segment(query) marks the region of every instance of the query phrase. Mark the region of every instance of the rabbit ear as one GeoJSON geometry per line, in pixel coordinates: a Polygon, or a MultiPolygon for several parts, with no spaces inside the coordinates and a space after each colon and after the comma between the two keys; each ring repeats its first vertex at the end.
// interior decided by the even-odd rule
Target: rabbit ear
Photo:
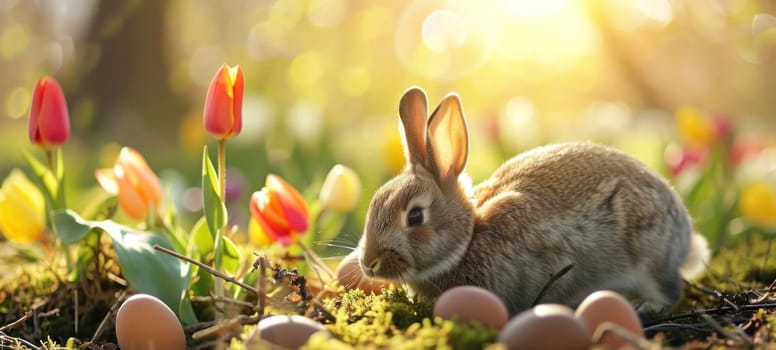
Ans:
{"type": "Polygon", "coordinates": [[[405,149],[405,156],[408,164],[425,164],[426,156],[426,142],[425,138],[426,134],[427,101],[425,93],[418,87],[410,87],[403,95],[400,101],[399,112],[403,130],[403,138],[405,149]]]}
{"type": "Polygon", "coordinates": [[[457,181],[457,177],[463,172],[467,161],[468,153],[468,131],[463,112],[462,102],[457,94],[452,93],[447,95],[431,115],[428,121],[428,131],[427,146],[433,156],[439,180],[452,180],[457,181]]]}

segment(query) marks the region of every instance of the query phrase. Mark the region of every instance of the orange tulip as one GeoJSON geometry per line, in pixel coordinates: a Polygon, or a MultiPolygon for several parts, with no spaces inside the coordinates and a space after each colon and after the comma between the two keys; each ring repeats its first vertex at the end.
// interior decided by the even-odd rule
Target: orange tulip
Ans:
{"type": "Polygon", "coordinates": [[[119,205],[124,212],[134,219],[143,220],[154,208],[158,208],[161,202],[162,190],[160,182],[157,176],[150,168],[140,153],[129,147],[123,147],[120,152],[113,168],[97,169],[95,175],[101,185],[107,192],[118,195],[119,205]]]}
{"type": "Polygon", "coordinates": [[[68,109],[64,95],[60,86],[54,78],[46,77],[37,81],[33,91],[33,98],[30,110],[29,119],[29,137],[32,142],[45,148],[51,145],[60,145],[65,143],[68,139],[70,130],[68,109]]]}
{"type": "Polygon", "coordinates": [[[206,130],[221,139],[230,137],[237,134],[241,131],[242,123],[242,103],[244,86],[243,75],[239,66],[229,67],[224,64],[216,73],[209,87],[206,99],[204,113],[204,125],[206,130]]]}
{"type": "Polygon", "coordinates": [[[265,187],[253,194],[250,201],[250,209],[252,216],[257,222],[269,241],[278,242],[285,246],[291,244],[298,236],[306,231],[309,225],[309,215],[307,205],[300,193],[280,177],[271,174],[266,177],[265,187]]]}

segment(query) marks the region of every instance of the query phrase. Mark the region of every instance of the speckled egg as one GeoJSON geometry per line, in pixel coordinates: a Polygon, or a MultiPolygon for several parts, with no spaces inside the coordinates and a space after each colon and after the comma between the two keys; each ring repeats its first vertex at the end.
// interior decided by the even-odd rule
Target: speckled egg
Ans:
{"type": "MultiPolygon", "coordinates": [[[[639,317],[629,302],[618,293],[610,291],[599,291],[591,294],[586,298],[582,302],[576,310],[576,317],[583,322],[588,330],[591,339],[597,330],[603,323],[607,322],[615,324],[628,331],[638,337],[644,337],[643,330],[639,317]]],[[[618,349],[628,342],[613,334],[607,333],[595,344],[610,349],[618,349]]]]}
{"type": "Polygon", "coordinates": [[[508,350],[523,349],[548,350],[552,349],[565,350],[581,350],[590,348],[590,342],[586,328],[580,321],[575,318],[572,310],[566,306],[554,304],[543,304],[521,313],[510,320],[501,331],[498,338],[498,342],[504,344],[508,350]]]}
{"type": "Polygon", "coordinates": [[[156,297],[146,294],[135,294],[127,299],[121,306],[117,312],[115,326],[117,341],[122,350],[164,349],[177,350],[186,348],[186,340],[182,326],[174,312],[163,302],[156,297]]]}
{"type": "Polygon", "coordinates": [[[303,316],[297,315],[275,315],[263,319],[259,322],[257,327],[263,340],[286,349],[297,349],[303,346],[307,341],[311,335],[317,332],[327,332],[321,324],[313,320],[303,316]]]}
{"type": "Polygon", "coordinates": [[[445,291],[437,300],[434,307],[434,316],[440,317],[444,319],[454,319],[460,322],[464,323],[476,321],[483,325],[497,329],[501,329],[507,322],[509,318],[507,309],[503,302],[493,293],[485,289],[474,286],[458,286],[445,291]]]}
{"type": "Polygon", "coordinates": [[[339,283],[349,289],[359,288],[367,294],[379,294],[383,288],[388,288],[390,283],[383,281],[370,279],[364,276],[359,264],[358,255],[355,250],[343,259],[338,266],[337,271],[337,276],[339,283]]]}

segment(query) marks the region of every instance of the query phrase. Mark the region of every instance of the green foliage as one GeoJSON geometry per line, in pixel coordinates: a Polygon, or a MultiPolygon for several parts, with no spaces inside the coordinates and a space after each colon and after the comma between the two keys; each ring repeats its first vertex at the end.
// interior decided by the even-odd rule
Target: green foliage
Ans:
{"type": "Polygon", "coordinates": [[[142,292],[156,296],[168,305],[181,319],[185,323],[193,323],[197,321],[189,301],[185,298],[189,283],[190,277],[188,264],[182,262],[171,256],[155,251],[153,247],[157,245],[170,249],[174,249],[173,245],[168,238],[162,235],[140,231],[121,225],[109,220],[97,221],[91,221],[83,219],[73,212],[69,211],[57,211],[52,218],[53,224],[57,232],[65,243],[73,243],[81,241],[93,232],[105,232],[110,236],[124,276],[134,288],[142,292]]]}
{"type": "Polygon", "coordinates": [[[223,227],[227,221],[227,211],[219,193],[219,184],[217,175],[207,150],[206,145],[203,150],[202,169],[202,179],[203,205],[204,213],[211,235],[215,238],[223,227]]]}
{"type": "Polygon", "coordinates": [[[55,168],[56,173],[52,173],[51,169],[45,165],[36,158],[27,152],[24,153],[25,158],[35,174],[35,181],[43,194],[46,202],[47,207],[49,210],[65,208],[66,207],[63,183],[64,179],[64,167],[62,159],[61,148],[57,148],[57,154],[55,168]]]}

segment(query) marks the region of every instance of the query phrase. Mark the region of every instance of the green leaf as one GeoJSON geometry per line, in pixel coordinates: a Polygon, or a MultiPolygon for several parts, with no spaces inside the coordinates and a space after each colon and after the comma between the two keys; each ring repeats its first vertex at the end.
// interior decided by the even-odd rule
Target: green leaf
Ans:
{"type": "Polygon", "coordinates": [[[187,250],[187,254],[191,255],[196,253],[200,258],[200,261],[208,255],[213,252],[214,246],[214,241],[205,219],[204,217],[199,219],[193,227],[190,234],[190,242],[187,250]]]}
{"type": "Polygon", "coordinates": [[[45,165],[36,158],[27,152],[23,152],[26,159],[32,170],[35,175],[34,179],[44,196],[48,209],[57,208],[57,202],[56,198],[57,188],[57,180],[46,165],[45,165]]]}
{"type": "Polygon", "coordinates": [[[94,201],[97,203],[92,204],[82,212],[82,217],[89,220],[107,220],[113,218],[118,209],[118,196],[106,194],[98,201],[94,201]]]}
{"type": "Polygon", "coordinates": [[[240,254],[235,243],[227,237],[225,235],[223,238],[222,251],[222,267],[224,271],[230,274],[234,275],[237,271],[239,267],[240,263],[240,254]]]}
{"type": "Polygon", "coordinates": [[[227,212],[224,204],[219,195],[219,184],[217,175],[207,151],[207,147],[204,147],[203,155],[202,176],[203,208],[206,220],[212,236],[215,240],[217,233],[225,224],[227,220],[227,212]]]}
{"type": "MultiPolygon", "coordinates": [[[[111,222],[102,224],[102,228],[111,235],[122,272],[123,276],[139,291],[156,296],[173,309],[182,318],[186,315],[180,314],[180,305],[188,288],[190,277],[188,264],[181,262],[176,258],[155,250],[152,247],[157,244],[172,250],[172,244],[166,237],[151,233],[135,231],[111,222]]],[[[197,320],[183,319],[186,324],[197,320]]]]}
{"type": "Polygon", "coordinates": [[[95,225],[92,225],[91,222],[82,218],[75,213],[69,210],[57,210],[52,216],[52,225],[55,232],[63,244],[71,244],[79,242],[83,240],[91,230],[95,228],[95,225]]]}
{"type": "Polygon", "coordinates": [[[187,324],[197,322],[185,298],[190,279],[189,264],[154,249],[155,244],[170,249],[174,248],[172,243],[166,236],[135,230],[108,220],[102,221],[91,221],[85,220],[71,211],[56,211],[53,220],[57,229],[63,236],[71,240],[77,237],[84,238],[92,229],[98,229],[110,235],[124,277],[133,287],[141,292],[153,295],[164,302],[187,324]]]}

